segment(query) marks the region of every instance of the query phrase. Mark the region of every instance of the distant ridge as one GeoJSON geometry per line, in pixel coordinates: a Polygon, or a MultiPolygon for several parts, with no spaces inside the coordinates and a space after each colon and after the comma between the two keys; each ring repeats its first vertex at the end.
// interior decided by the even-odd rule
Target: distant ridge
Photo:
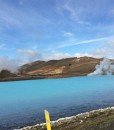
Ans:
{"type": "Polygon", "coordinates": [[[12,76],[12,73],[10,76],[5,75],[5,77],[1,78],[0,77],[0,81],[19,80],[35,79],[48,78],[60,78],[64,77],[81,76],[85,76],[95,71],[95,66],[98,64],[100,64],[100,61],[104,60],[102,58],[84,57],[76,58],[78,57],[73,57],[71,58],[67,58],[58,60],[42,61],[37,61],[21,66],[17,74],[12,76]]]}
{"type": "Polygon", "coordinates": [[[100,61],[103,59],[99,59],[90,57],[84,57],[76,58],[78,57],[75,57],[71,58],[67,58],[59,60],[52,60],[45,62],[47,61],[36,61],[29,64],[26,64],[22,66],[21,67],[19,71],[20,76],[21,75],[32,76],[43,76],[47,78],[56,77],[54,78],[58,77],[62,77],[79,76],[84,76],[94,71],[95,70],[95,66],[100,63],[100,61]]]}

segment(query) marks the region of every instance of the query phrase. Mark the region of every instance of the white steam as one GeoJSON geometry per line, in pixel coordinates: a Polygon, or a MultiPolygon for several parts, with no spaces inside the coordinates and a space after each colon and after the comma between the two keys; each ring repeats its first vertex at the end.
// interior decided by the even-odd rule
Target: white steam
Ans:
{"type": "Polygon", "coordinates": [[[104,58],[103,61],[102,60],[98,66],[97,64],[95,68],[97,69],[92,73],[88,74],[88,76],[97,75],[109,75],[114,74],[114,63],[110,60],[106,58],[104,58]]]}
{"type": "Polygon", "coordinates": [[[9,59],[9,57],[5,56],[4,57],[0,57],[0,71],[6,69],[12,72],[12,73],[16,73],[18,70],[19,64],[18,66],[18,61],[17,61],[13,59],[9,59]]]}

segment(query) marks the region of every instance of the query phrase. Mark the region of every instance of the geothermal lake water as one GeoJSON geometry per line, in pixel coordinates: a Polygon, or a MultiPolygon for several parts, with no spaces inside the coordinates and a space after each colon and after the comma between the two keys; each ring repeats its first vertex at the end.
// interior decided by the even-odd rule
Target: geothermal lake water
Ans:
{"type": "Polygon", "coordinates": [[[79,113],[89,111],[95,109],[102,108],[114,105],[114,76],[94,76],[88,77],[83,77],[64,78],[58,79],[53,79],[31,80],[23,81],[5,82],[1,82],[0,85],[0,130],[12,130],[15,128],[19,128],[24,126],[33,125],[45,121],[44,118],[44,110],[46,109],[50,112],[51,116],[51,120],[55,120],[62,117],[70,116],[75,115],[79,113]]]}

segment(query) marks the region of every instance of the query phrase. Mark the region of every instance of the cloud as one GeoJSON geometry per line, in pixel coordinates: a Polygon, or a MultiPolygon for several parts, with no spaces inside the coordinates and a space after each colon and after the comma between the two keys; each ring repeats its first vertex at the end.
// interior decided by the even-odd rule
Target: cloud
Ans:
{"type": "Polygon", "coordinates": [[[113,11],[114,7],[111,1],[109,0],[93,0],[95,1],[89,0],[61,0],[63,1],[59,0],[56,0],[57,9],[60,14],[64,16],[65,15],[67,14],[68,19],[74,21],[75,23],[83,26],[88,27],[90,26],[91,28],[91,25],[95,26],[101,23],[101,24],[107,26],[105,25],[109,25],[109,20],[107,22],[107,18],[108,19],[113,22],[113,19],[111,19],[110,18],[109,14],[108,14],[111,9],[113,14],[113,11]]]}
{"type": "Polygon", "coordinates": [[[114,59],[114,38],[109,39],[106,43],[105,41],[104,44],[99,48],[95,50],[83,53],[78,53],[74,54],[74,56],[79,57],[87,56],[97,58],[102,58],[106,57],[104,58],[114,59]]]}
{"type": "Polygon", "coordinates": [[[76,53],[75,52],[74,57],[79,57],[77,58],[86,56],[89,57],[93,57],[93,55],[88,53],[76,53]]]}
{"type": "Polygon", "coordinates": [[[72,4],[72,1],[70,0],[66,0],[68,1],[63,0],[62,2],[58,0],[56,1],[57,7],[57,9],[60,14],[63,14],[65,12],[63,11],[68,11],[69,12],[71,16],[76,16],[76,12],[71,4],[72,4]]]}
{"type": "Polygon", "coordinates": [[[23,55],[31,57],[34,57],[38,55],[39,54],[38,51],[31,50],[19,49],[18,48],[18,52],[22,54],[23,55]]]}
{"type": "MultiPolygon", "coordinates": [[[[78,24],[83,25],[89,25],[91,24],[87,21],[81,19],[81,15],[83,15],[81,13],[82,9],[80,12],[79,8],[77,11],[77,7],[74,7],[73,5],[73,1],[72,0],[68,0],[64,5],[64,9],[68,11],[70,14],[71,18],[77,22],[78,24]]],[[[83,13],[85,13],[84,11],[83,13]]],[[[75,4],[75,3],[74,2],[74,4],[75,4]]]]}
{"type": "Polygon", "coordinates": [[[97,50],[95,51],[97,52],[93,52],[93,55],[97,55],[108,58],[113,59],[114,59],[114,39],[112,39],[108,41],[107,44],[106,44],[103,46],[101,46],[103,47],[97,50]]]}
{"type": "Polygon", "coordinates": [[[19,0],[19,5],[23,5],[27,0],[19,0]]]}
{"type": "Polygon", "coordinates": [[[82,15],[85,14],[86,9],[84,12],[84,10],[80,5],[79,6],[80,2],[78,2],[71,0],[66,0],[68,1],[63,0],[62,2],[60,1],[56,1],[57,7],[58,12],[63,15],[64,15],[64,12],[68,12],[70,17],[70,19],[71,19],[77,23],[77,24],[84,25],[88,25],[86,26],[91,25],[89,21],[85,20],[82,19],[82,15]]]}
{"type": "Polygon", "coordinates": [[[109,14],[114,15],[114,9],[111,9],[109,12],[109,14]]]}
{"type": "Polygon", "coordinates": [[[58,52],[55,51],[50,53],[46,54],[48,53],[42,55],[42,59],[46,61],[51,60],[57,60],[65,58],[68,58],[72,56],[68,53],[66,53],[58,52]]]}
{"type": "MultiPolygon", "coordinates": [[[[108,55],[106,54],[108,53],[102,53],[102,49],[101,51],[99,50],[92,52],[87,53],[89,52],[81,53],[76,53],[72,56],[80,58],[78,57],[86,57],[84,56],[89,57],[97,58],[101,58],[105,57],[110,58],[106,56],[108,55]]],[[[104,52],[106,50],[103,51],[104,52]]]]}
{"type": "Polygon", "coordinates": [[[81,57],[85,57],[86,55],[86,57],[101,58],[105,57],[109,58],[113,58],[114,59],[113,49],[114,49],[113,47],[112,52],[109,48],[107,51],[105,47],[105,49],[103,48],[101,49],[99,49],[91,52],[77,53],[72,54],[68,53],[64,53],[56,51],[50,52],[51,53],[42,54],[42,58],[41,59],[46,61],[51,60],[57,60],[65,58],[75,57],[80,58],[81,57]]]}
{"type": "Polygon", "coordinates": [[[105,57],[107,58],[114,59],[114,40],[112,39],[110,39],[105,45],[100,48],[96,50],[90,52],[78,53],[71,54],[69,53],[65,53],[57,51],[48,52],[44,53],[39,53],[39,50],[38,52],[37,47],[33,47],[32,49],[19,49],[17,50],[19,54],[19,56],[15,59],[10,59],[9,57],[3,56],[5,57],[0,57],[0,70],[5,69],[7,69],[13,72],[16,72],[19,66],[23,64],[32,62],[38,60],[46,60],[44,61],[52,60],[57,60],[65,58],[76,57],[84,57],[84,56],[97,58],[101,58],[105,57]]]}
{"type": "Polygon", "coordinates": [[[72,38],[74,37],[74,33],[70,32],[64,32],[63,34],[65,37],[72,38]]]}
{"type": "Polygon", "coordinates": [[[77,39],[72,39],[69,41],[62,42],[62,44],[59,44],[58,48],[63,48],[73,46],[79,45],[83,44],[96,42],[101,41],[106,41],[110,38],[111,38],[111,36],[109,37],[105,37],[99,38],[86,40],[78,42],[77,43],[77,39]]]}
{"type": "Polygon", "coordinates": [[[19,65],[19,64],[18,60],[12,59],[11,59],[7,56],[4,56],[0,57],[0,71],[4,69],[10,70],[10,71],[14,73],[17,72],[19,65]]]}
{"type": "Polygon", "coordinates": [[[28,63],[33,61],[38,60],[40,53],[39,54],[38,50],[34,49],[18,49],[17,51],[19,55],[20,58],[21,56],[20,60],[22,63],[20,64],[23,64],[28,63]]]}
{"type": "Polygon", "coordinates": [[[100,49],[95,50],[97,51],[92,52],[92,56],[95,57],[101,58],[105,57],[110,58],[110,57],[112,53],[108,50],[104,48],[100,49]]]}
{"type": "Polygon", "coordinates": [[[0,44],[0,49],[3,49],[5,46],[5,44],[0,44]]]}
{"type": "Polygon", "coordinates": [[[102,46],[100,47],[102,48],[97,48],[99,49],[86,53],[88,52],[84,53],[79,53],[73,54],[77,57],[81,57],[86,56],[97,58],[102,58],[106,57],[104,58],[114,59],[114,40],[112,40],[114,39],[110,40],[105,44],[102,46]]]}
{"type": "MultiPolygon", "coordinates": [[[[0,16],[0,26],[3,26],[8,28],[13,26],[14,27],[18,27],[19,29],[28,30],[32,25],[32,27],[36,27],[36,25],[40,25],[44,23],[49,23],[49,19],[48,19],[42,15],[38,12],[37,12],[33,9],[27,8],[29,7],[23,8],[21,8],[17,6],[14,6],[12,3],[10,6],[5,2],[0,2],[0,9],[1,7],[0,16]]],[[[21,4],[24,4],[27,0],[19,0],[20,5],[21,4]]]]}

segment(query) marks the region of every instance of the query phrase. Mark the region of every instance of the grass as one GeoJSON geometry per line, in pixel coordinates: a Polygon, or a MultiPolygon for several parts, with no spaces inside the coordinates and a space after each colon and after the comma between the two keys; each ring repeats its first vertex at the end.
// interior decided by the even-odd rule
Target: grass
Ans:
{"type": "MultiPolygon", "coordinates": [[[[52,125],[52,130],[114,130],[114,110],[112,109],[108,109],[107,111],[107,109],[103,111],[98,111],[88,113],[90,114],[86,114],[79,116],[77,116],[70,119],[64,120],[60,120],[52,125]]],[[[34,127],[23,129],[26,130],[46,130],[46,126],[34,126],[34,127]]]]}

